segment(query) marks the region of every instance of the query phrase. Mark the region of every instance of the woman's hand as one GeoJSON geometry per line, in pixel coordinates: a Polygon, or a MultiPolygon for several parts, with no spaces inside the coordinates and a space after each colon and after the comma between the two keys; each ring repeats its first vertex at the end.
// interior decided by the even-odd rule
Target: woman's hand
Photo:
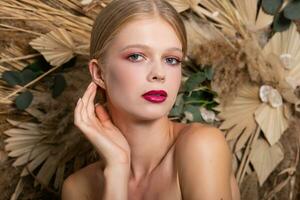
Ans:
{"type": "Polygon", "coordinates": [[[130,165],[130,148],[126,139],[120,131],[111,121],[110,117],[108,113],[103,106],[99,104],[95,106],[93,102],[96,94],[97,86],[94,82],[91,82],[84,94],[83,97],[78,100],[74,113],[74,124],[83,132],[86,137],[94,146],[99,154],[104,158],[106,163],[106,167],[113,167],[121,165],[130,165]]]}

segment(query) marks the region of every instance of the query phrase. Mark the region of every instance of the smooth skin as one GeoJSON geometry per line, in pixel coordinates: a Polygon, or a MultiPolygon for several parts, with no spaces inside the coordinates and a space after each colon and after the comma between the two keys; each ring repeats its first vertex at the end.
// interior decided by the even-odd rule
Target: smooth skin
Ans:
{"type": "Polygon", "coordinates": [[[181,43],[171,26],[160,18],[135,20],[124,26],[113,41],[108,51],[108,58],[105,66],[100,65],[96,60],[90,60],[89,67],[93,80],[76,106],[74,113],[74,123],[94,146],[102,159],[78,171],[67,178],[64,183],[62,193],[62,200],[108,199],[113,200],[181,200],[239,200],[239,190],[232,169],[232,155],[222,132],[215,128],[198,123],[185,124],[170,121],[167,116],[175,102],[181,81],[181,65],[178,61],[182,60],[181,43]],[[168,94],[168,98],[163,103],[155,104],[147,101],[140,96],[144,93],[154,89],[164,89],[168,94]],[[98,87],[105,89],[108,96],[108,103],[106,108],[101,105],[94,105],[94,100],[98,87]],[[139,59],[134,59],[133,55],[137,55],[139,59]],[[134,44],[139,46],[129,47],[134,44]]]}

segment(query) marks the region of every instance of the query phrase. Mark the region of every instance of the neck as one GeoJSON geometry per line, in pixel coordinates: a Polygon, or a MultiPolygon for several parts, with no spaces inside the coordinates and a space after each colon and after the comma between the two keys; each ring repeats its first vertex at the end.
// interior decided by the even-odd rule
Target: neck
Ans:
{"type": "Polygon", "coordinates": [[[150,176],[153,171],[158,167],[172,145],[174,140],[173,135],[173,125],[167,116],[158,119],[145,121],[138,121],[133,119],[118,111],[117,113],[110,106],[109,108],[110,115],[114,124],[122,133],[126,139],[130,147],[131,153],[131,168],[130,177],[132,180],[137,182],[150,176]]]}

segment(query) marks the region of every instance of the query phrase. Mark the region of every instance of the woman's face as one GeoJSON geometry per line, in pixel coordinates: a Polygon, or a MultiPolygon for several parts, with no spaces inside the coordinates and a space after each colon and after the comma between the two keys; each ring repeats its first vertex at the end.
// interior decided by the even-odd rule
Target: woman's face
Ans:
{"type": "Polygon", "coordinates": [[[108,50],[103,77],[105,84],[108,104],[112,105],[111,109],[117,109],[117,112],[122,112],[128,114],[136,119],[145,120],[151,120],[156,119],[168,114],[175,102],[181,81],[181,62],[183,54],[181,42],[172,27],[166,22],[158,18],[144,19],[135,20],[125,25],[113,40],[108,50]],[[167,92],[167,98],[162,103],[153,103],[145,99],[142,95],[151,90],[163,90],[167,92]]]}

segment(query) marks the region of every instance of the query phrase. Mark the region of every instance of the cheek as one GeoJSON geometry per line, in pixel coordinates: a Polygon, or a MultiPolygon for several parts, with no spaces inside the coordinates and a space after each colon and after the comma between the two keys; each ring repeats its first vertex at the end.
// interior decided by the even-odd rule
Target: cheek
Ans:
{"type": "Polygon", "coordinates": [[[181,70],[181,68],[176,68],[178,69],[173,69],[175,70],[171,71],[170,76],[171,77],[170,80],[172,89],[177,90],[178,90],[181,84],[182,75],[181,70]]]}
{"type": "Polygon", "coordinates": [[[116,66],[113,68],[115,69],[110,71],[108,75],[109,79],[108,84],[108,90],[113,93],[112,94],[118,95],[122,94],[125,95],[129,94],[133,94],[133,91],[136,91],[136,87],[138,82],[139,82],[140,76],[137,76],[138,72],[132,68],[129,67],[125,65],[121,65],[123,66],[116,66]]]}

